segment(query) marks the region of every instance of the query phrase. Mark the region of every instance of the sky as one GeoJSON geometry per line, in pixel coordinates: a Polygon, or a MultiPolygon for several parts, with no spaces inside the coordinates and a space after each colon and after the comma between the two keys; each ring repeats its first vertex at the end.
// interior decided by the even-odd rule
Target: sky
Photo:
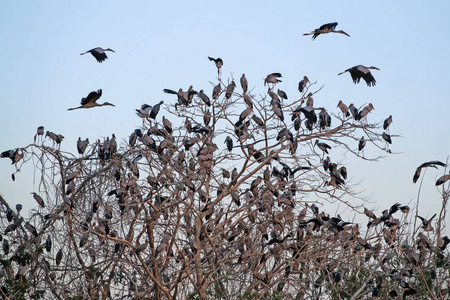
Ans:
{"type": "MultiPolygon", "coordinates": [[[[414,171],[423,162],[433,160],[447,161],[450,153],[448,83],[450,76],[450,59],[448,53],[450,34],[446,31],[449,7],[447,1],[316,1],[135,1],[131,2],[117,1],[4,1],[0,3],[0,67],[1,113],[0,117],[1,151],[30,145],[38,126],[65,136],[61,149],[75,154],[78,136],[94,141],[114,134],[122,140],[142,124],[133,111],[143,103],[155,104],[162,100],[169,102],[176,99],[161,92],[165,88],[176,90],[192,85],[197,89],[212,90],[210,82],[215,80],[216,69],[206,56],[221,57],[224,61],[221,77],[238,79],[244,72],[250,84],[263,93],[263,79],[268,73],[279,72],[283,74],[282,89],[292,98],[301,97],[296,87],[305,74],[322,89],[315,97],[315,103],[337,113],[338,100],[361,105],[371,102],[376,109],[369,114],[369,122],[381,122],[392,114],[391,133],[402,136],[393,140],[391,155],[368,147],[366,154],[386,156],[377,162],[363,162],[344,157],[332,158],[346,161],[351,182],[359,182],[357,189],[372,200],[368,206],[379,212],[396,202],[415,206],[420,185],[411,183],[414,171]],[[359,64],[381,68],[372,72],[378,85],[369,88],[363,83],[354,86],[349,74],[336,76],[340,72],[359,64]],[[111,102],[117,106],[67,112],[68,108],[78,106],[81,98],[100,88],[104,91],[101,100],[111,102]],[[346,31],[351,37],[332,33],[320,36],[314,41],[303,35],[328,22],[340,22],[337,28],[346,31]],[[79,54],[96,47],[113,48],[117,53],[108,52],[108,60],[100,65],[92,56],[79,54]]],[[[24,166],[13,183],[10,176],[14,169],[9,160],[3,158],[0,162],[0,193],[10,204],[21,203],[28,208],[36,205],[30,193],[38,188],[38,179],[30,164],[24,166]]],[[[422,184],[419,208],[420,215],[431,216],[440,211],[442,200],[434,182],[447,171],[441,168],[427,170],[422,184]]]]}

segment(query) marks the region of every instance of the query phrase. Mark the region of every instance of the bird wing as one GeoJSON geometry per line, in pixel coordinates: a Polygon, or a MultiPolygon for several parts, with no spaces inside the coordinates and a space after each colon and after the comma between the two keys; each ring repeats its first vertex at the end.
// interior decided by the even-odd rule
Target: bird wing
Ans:
{"type": "Polygon", "coordinates": [[[422,164],[419,166],[420,168],[425,167],[436,167],[436,165],[443,166],[441,167],[445,167],[448,166],[444,163],[440,161],[439,161],[435,160],[437,161],[432,161],[426,162],[422,164]]]}
{"type": "Polygon", "coordinates": [[[422,167],[418,167],[415,172],[414,176],[413,177],[413,183],[416,183],[418,179],[420,176],[421,171],[422,167]]]}
{"type": "Polygon", "coordinates": [[[106,54],[103,50],[102,48],[96,48],[89,50],[89,51],[95,58],[99,63],[101,63],[107,59],[107,55],[106,54]]]}
{"type": "Polygon", "coordinates": [[[376,81],[374,77],[373,76],[370,71],[366,73],[361,73],[362,78],[365,80],[368,86],[374,86],[376,85],[376,81]]]}
{"type": "Polygon", "coordinates": [[[360,70],[353,68],[346,70],[349,71],[353,80],[353,81],[355,84],[360,82],[360,80],[363,75],[363,74],[360,70]]]}
{"type": "Polygon", "coordinates": [[[338,24],[338,22],[331,22],[333,23],[328,23],[321,26],[319,29],[320,30],[328,29],[329,30],[334,30],[338,24]]]}
{"type": "Polygon", "coordinates": [[[82,98],[81,103],[81,105],[85,105],[90,102],[95,102],[100,98],[102,94],[102,90],[100,88],[98,91],[94,91],[90,92],[88,96],[86,98],[82,98]]]}
{"type": "Polygon", "coordinates": [[[167,89],[163,89],[163,92],[170,94],[179,94],[173,90],[167,89]]]}
{"type": "Polygon", "coordinates": [[[449,180],[450,180],[450,174],[446,174],[448,175],[444,175],[439,178],[436,182],[436,186],[440,185],[444,183],[449,180]]]}

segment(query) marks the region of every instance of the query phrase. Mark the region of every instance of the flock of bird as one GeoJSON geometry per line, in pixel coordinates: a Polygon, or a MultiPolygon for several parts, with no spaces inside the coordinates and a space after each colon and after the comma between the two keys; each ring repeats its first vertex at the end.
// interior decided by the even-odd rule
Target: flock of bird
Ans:
{"type": "MultiPolygon", "coordinates": [[[[331,117],[324,108],[314,107],[313,93],[306,95],[306,103],[293,110],[291,119],[294,123],[294,129],[298,131],[301,125],[300,115],[304,115],[306,128],[311,132],[316,123],[321,131],[331,126],[331,117]]],[[[144,135],[140,129],[136,129],[129,137],[129,144],[132,148],[138,139],[160,154],[173,143],[170,137],[173,131],[172,123],[163,116],[162,121],[163,128],[153,127],[144,135]],[[165,139],[157,146],[152,134],[161,136],[165,139]]],[[[214,87],[211,96],[213,100],[201,89],[198,93],[191,85],[186,92],[181,88],[177,91],[170,89],[163,89],[164,93],[178,96],[176,106],[190,106],[195,96],[209,108],[224,90],[226,99],[231,99],[237,84],[233,81],[223,89],[220,83],[214,87]]],[[[366,209],[364,212],[370,220],[368,227],[383,223],[388,230],[384,232],[385,242],[391,242],[399,223],[392,215],[399,210],[405,213],[409,212],[409,207],[397,203],[384,211],[379,218],[373,212],[366,209]]],[[[244,73],[240,79],[240,84],[243,91],[242,97],[246,107],[235,124],[235,132],[239,139],[244,140],[248,135],[246,121],[250,115],[255,124],[263,126],[264,122],[254,114],[252,116],[253,102],[248,93],[248,82],[244,73]]],[[[319,214],[317,209],[313,204],[312,209],[315,217],[300,224],[300,230],[311,231],[318,230],[323,226],[328,226],[328,230],[338,233],[345,230],[345,226],[353,224],[336,217],[331,217],[319,214]]],[[[324,159],[325,154],[329,154],[331,146],[317,139],[314,144],[322,153],[323,169],[331,174],[331,179],[325,184],[336,187],[341,186],[347,178],[347,169],[332,162],[329,156],[324,159]]],[[[270,104],[273,112],[281,122],[285,122],[282,102],[288,99],[287,93],[279,89],[273,92],[275,86],[281,82],[282,73],[270,73],[263,81],[269,87],[268,93],[271,99],[270,104]]],[[[279,162],[283,167],[281,171],[273,167],[273,171],[257,177],[250,185],[250,191],[256,190],[259,185],[263,183],[275,194],[276,190],[268,179],[270,175],[281,178],[292,176],[300,169],[306,169],[310,167],[299,167],[293,170],[286,164],[279,162]]],[[[337,106],[341,111],[344,119],[352,116],[355,121],[364,121],[374,108],[371,103],[359,110],[353,103],[348,106],[340,100],[337,106]]],[[[370,70],[379,68],[358,65],[338,74],[339,75],[349,72],[355,84],[359,83],[361,78],[370,86],[375,86],[376,82],[370,70]]],[[[102,89],[91,92],[81,100],[81,106],[67,109],[72,110],[102,106],[115,106],[107,102],[100,104],[96,102],[102,95],[102,89]]],[[[110,140],[109,136],[103,143],[97,142],[101,160],[108,160],[117,150],[117,142],[114,133],[110,140]]],[[[164,100],[154,105],[143,104],[135,113],[143,119],[156,119],[164,100]]],[[[187,118],[185,124],[188,132],[204,134],[210,132],[211,113],[207,110],[203,117],[204,126],[197,124],[193,126],[187,118]]],[[[338,33],[351,36],[342,30],[336,31],[337,22],[326,24],[306,35],[312,35],[314,41],[320,34],[338,33]]],[[[24,151],[19,148],[0,153],[1,158],[11,158],[12,164],[16,164],[24,157],[24,151]]],[[[434,168],[448,166],[441,161],[430,161],[420,165],[415,172],[413,179],[414,184],[418,180],[422,169],[430,167],[434,168]]],[[[107,59],[105,51],[115,51],[98,47],[80,54],[91,53],[100,64],[107,59]]],[[[144,157],[139,153],[134,159],[128,162],[128,166],[134,175],[130,175],[130,181],[139,177],[138,161],[144,157]]],[[[74,185],[74,180],[82,170],[78,167],[74,172],[66,177],[65,181],[68,186],[66,191],[69,195],[74,185]]],[[[383,123],[383,131],[382,137],[387,143],[392,144],[391,136],[387,133],[393,117],[389,116],[383,123]]],[[[278,133],[277,140],[286,139],[295,145],[294,135],[286,127],[278,133]]],[[[80,136],[77,142],[77,151],[82,156],[89,145],[89,139],[82,140],[80,136]]],[[[274,234],[267,244],[280,244],[292,237],[292,233],[282,237],[274,234]]],[[[48,137],[55,143],[60,145],[65,136],[47,131],[44,137],[48,137]]],[[[419,217],[424,231],[432,230],[431,223],[435,215],[430,218],[419,217]]],[[[309,80],[305,75],[298,85],[299,93],[306,93],[309,80]]],[[[183,142],[186,151],[200,140],[197,136],[192,138],[186,138],[183,142]]],[[[258,161],[263,161],[263,154],[248,145],[249,153],[258,161]]],[[[221,58],[207,57],[214,62],[220,78],[223,62],[221,58]]],[[[227,150],[231,152],[234,147],[232,137],[226,136],[225,143],[227,150]]],[[[199,151],[199,157],[210,155],[212,144],[199,151]]],[[[33,197],[40,207],[46,207],[41,196],[34,192],[33,197]]],[[[358,144],[358,151],[363,151],[366,145],[366,138],[362,136],[358,144]]],[[[435,184],[440,185],[450,180],[450,174],[440,177],[435,184]]],[[[39,126],[33,140],[44,136],[44,127],[39,126]]],[[[27,221],[24,227],[37,237],[36,229],[27,221]]],[[[50,251],[52,243],[50,235],[45,242],[45,250],[50,251]]],[[[7,210],[6,216],[9,223],[14,220],[12,210],[7,210]]],[[[367,242],[360,240],[361,248],[373,249],[367,242]]],[[[6,254],[9,250],[8,241],[3,240],[3,250],[6,254]]],[[[13,221],[6,230],[11,230],[20,225],[13,221]]],[[[223,175],[223,177],[237,177],[237,172],[235,168],[232,174],[223,175]]],[[[149,178],[148,182],[153,185],[159,185],[158,181],[149,178]]],[[[450,241],[445,236],[443,250],[450,241]]],[[[22,207],[19,203],[16,207],[18,216],[22,207]]],[[[94,200],[93,210],[95,214],[98,204],[94,200]]],[[[27,269],[20,269],[18,274],[23,275],[27,269]]],[[[393,258],[386,256],[383,262],[393,258]]],[[[181,153],[178,159],[185,160],[181,153]]],[[[341,277],[336,274],[335,282],[341,277]]],[[[118,194],[116,190],[108,195],[118,194]]],[[[230,242],[237,237],[229,237],[230,242]]],[[[239,200],[232,195],[234,201],[239,200]]],[[[160,197],[159,202],[165,201],[160,197]]],[[[206,205],[205,210],[209,209],[206,205]]]]}

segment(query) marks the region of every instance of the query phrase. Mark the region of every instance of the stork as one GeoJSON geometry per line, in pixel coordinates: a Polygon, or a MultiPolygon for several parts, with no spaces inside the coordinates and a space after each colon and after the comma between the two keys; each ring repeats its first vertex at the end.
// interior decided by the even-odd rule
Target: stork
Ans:
{"type": "Polygon", "coordinates": [[[137,116],[142,117],[140,118],[148,119],[150,112],[151,111],[153,107],[149,105],[144,103],[142,105],[140,109],[136,109],[136,112],[137,116]]]}
{"type": "Polygon", "coordinates": [[[236,86],[235,82],[234,81],[234,80],[227,86],[226,91],[225,98],[228,99],[230,99],[233,93],[236,86]]]}
{"type": "Polygon", "coordinates": [[[423,163],[418,167],[417,168],[413,177],[413,183],[416,183],[420,176],[420,175],[422,168],[431,167],[436,168],[437,170],[437,166],[447,167],[445,166],[448,166],[444,163],[440,161],[431,161],[423,163]]]}
{"type": "Polygon", "coordinates": [[[45,205],[44,201],[41,196],[34,192],[30,193],[33,194],[33,197],[39,205],[43,208],[45,208],[45,205]]]}
{"type": "Polygon", "coordinates": [[[307,83],[309,83],[310,82],[307,76],[304,76],[302,80],[299,82],[298,87],[299,92],[301,93],[305,90],[307,83]]]}
{"type": "Polygon", "coordinates": [[[342,102],[342,100],[339,100],[339,102],[337,106],[338,107],[339,107],[342,112],[344,117],[349,117],[350,115],[350,113],[349,113],[347,105],[342,102]]]}
{"type": "Polygon", "coordinates": [[[385,118],[383,125],[383,129],[388,131],[389,132],[390,132],[388,128],[392,122],[392,115],[390,115],[386,120],[385,118]]]}
{"type": "Polygon", "coordinates": [[[364,156],[364,152],[363,150],[366,144],[366,142],[364,138],[364,137],[363,135],[359,141],[358,147],[358,151],[363,151],[363,158],[364,156]]]}
{"type": "Polygon", "coordinates": [[[96,102],[102,95],[102,91],[100,88],[99,90],[90,92],[88,96],[86,98],[82,98],[81,102],[81,106],[73,108],[69,108],[68,111],[83,108],[90,108],[100,106],[104,106],[106,105],[111,106],[115,106],[115,105],[108,102],[103,102],[105,103],[100,104],[96,102]]]}
{"type": "Polygon", "coordinates": [[[214,85],[212,96],[212,97],[215,101],[219,96],[219,95],[221,92],[221,86],[220,81],[215,87],[214,85]]]}
{"type": "Polygon", "coordinates": [[[441,176],[436,182],[436,186],[438,186],[445,183],[446,181],[450,180],[450,174],[448,174],[441,176]]]}
{"type": "Polygon", "coordinates": [[[338,76],[347,72],[349,72],[350,73],[354,83],[356,84],[360,82],[360,79],[363,78],[366,82],[369,87],[371,86],[375,86],[376,85],[376,81],[372,74],[371,75],[370,69],[381,70],[378,68],[373,66],[367,67],[366,67],[362,65],[358,65],[344,71],[344,72],[339,73],[338,76]]]}
{"type": "Polygon", "coordinates": [[[246,93],[248,89],[248,82],[245,76],[245,75],[244,73],[240,79],[241,86],[243,90],[244,93],[246,93]]]}
{"type": "Polygon", "coordinates": [[[44,134],[44,126],[40,126],[37,128],[37,132],[34,137],[34,142],[36,142],[37,137],[39,137],[40,136],[42,140],[42,138],[44,134]]]}
{"type": "Polygon", "coordinates": [[[84,152],[89,144],[89,140],[87,137],[85,140],[81,140],[81,138],[80,136],[77,142],[77,150],[80,155],[83,155],[84,153],[84,152]]]}
{"type": "Polygon", "coordinates": [[[340,33],[348,36],[349,37],[351,36],[342,30],[340,30],[336,31],[335,29],[338,24],[338,22],[334,22],[332,23],[328,23],[321,26],[313,31],[312,32],[303,34],[304,36],[307,35],[313,35],[312,39],[315,40],[320,34],[324,34],[332,32],[336,33],[340,33]]]}
{"type": "Polygon", "coordinates": [[[315,144],[319,149],[323,151],[323,156],[324,154],[324,153],[329,154],[328,149],[331,149],[331,145],[330,147],[329,145],[325,143],[319,142],[318,138],[315,142],[315,144]]]}
{"type": "Polygon", "coordinates": [[[100,47],[95,47],[97,48],[92,49],[80,54],[81,55],[88,54],[86,53],[91,53],[100,64],[108,58],[105,52],[108,51],[114,52],[115,54],[115,51],[109,48],[105,49],[104,49],[100,47]]]}
{"type": "Polygon", "coordinates": [[[210,61],[214,61],[217,68],[218,73],[218,77],[220,77],[220,70],[223,65],[223,60],[220,58],[215,58],[217,59],[208,56],[208,58],[210,61]]]}
{"type": "Polygon", "coordinates": [[[278,96],[282,99],[287,100],[288,98],[287,94],[282,90],[278,89],[277,92],[278,96]]]}
{"type": "Polygon", "coordinates": [[[55,144],[55,143],[59,145],[59,147],[61,143],[64,138],[64,136],[60,134],[56,134],[52,132],[48,131],[47,130],[45,137],[49,137],[53,140],[53,144],[55,144]]]}
{"type": "Polygon", "coordinates": [[[12,162],[11,164],[17,164],[23,157],[24,156],[23,149],[16,148],[15,150],[8,150],[1,153],[0,156],[2,158],[10,158],[12,162]]]}
{"type": "Polygon", "coordinates": [[[274,85],[278,83],[283,81],[277,79],[282,77],[281,73],[272,73],[268,75],[267,75],[264,81],[264,85],[271,83],[274,85]]]}

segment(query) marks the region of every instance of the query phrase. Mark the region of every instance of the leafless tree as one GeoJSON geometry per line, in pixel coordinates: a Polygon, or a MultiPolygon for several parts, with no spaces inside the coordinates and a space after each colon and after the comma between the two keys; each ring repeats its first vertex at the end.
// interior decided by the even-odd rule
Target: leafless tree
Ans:
{"type": "Polygon", "coordinates": [[[354,116],[334,112],[314,103],[312,98],[320,95],[315,83],[307,83],[299,100],[289,100],[274,93],[282,74],[272,73],[265,79],[269,91],[257,95],[251,88],[241,93],[231,77],[226,83],[219,78],[198,95],[192,87],[186,92],[165,89],[167,101],[144,106],[137,112],[143,119],[142,126],[116,146],[115,136],[88,145],[77,155],[42,145],[32,144],[22,148],[23,158],[13,162],[20,170],[21,164],[33,162],[40,175],[39,195],[46,203],[31,210],[29,218],[24,218],[1,197],[3,238],[3,252],[0,256],[3,298],[68,299],[360,299],[416,296],[437,299],[447,296],[449,286],[447,237],[442,237],[448,192],[448,182],[443,189],[443,207],[435,231],[427,231],[425,226],[414,228],[409,225],[413,217],[406,206],[395,204],[378,216],[365,209],[369,219],[367,227],[327,213],[318,202],[341,202],[362,215],[365,201],[358,196],[357,185],[347,178],[346,162],[338,159],[343,154],[374,161],[390,151],[385,145],[381,122],[371,122],[370,109],[362,103],[354,116]],[[365,147],[377,147],[381,156],[367,157],[357,148],[362,134],[365,138],[365,147]],[[209,97],[206,91],[214,88],[214,95],[209,97]]]}

